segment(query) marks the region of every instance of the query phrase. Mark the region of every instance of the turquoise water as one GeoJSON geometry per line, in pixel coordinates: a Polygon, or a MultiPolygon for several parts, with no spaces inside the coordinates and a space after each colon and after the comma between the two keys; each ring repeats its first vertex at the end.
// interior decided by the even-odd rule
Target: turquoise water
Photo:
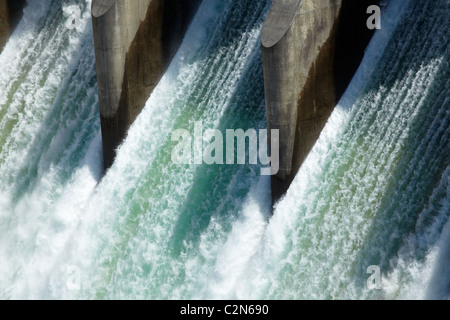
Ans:
{"type": "Polygon", "coordinates": [[[173,130],[183,128],[193,132],[194,123],[201,120],[205,128],[262,129],[266,127],[259,33],[271,1],[240,0],[204,0],[175,59],[127,135],[112,168],[102,177],[101,141],[89,1],[31,0],[17,29],[0,57],[0,298],[92,299],[101,298],[183,299],[188,298],[231,299],[360,299],[449,298],[450,277],[449,102],[449,1],[391,0],[383,14],[383,29],[377,32],[358,72],[288,192],[270,216],[270,179],[259,175],[259,165],[175,165],[171,160],[173,130]],[[65,25],[64,7],[77,4],[84,13],[77,28],[70,30],[65,25]],[[368,267],[375,265],[381,270],[381,290],[367,289],[368,267]]]}

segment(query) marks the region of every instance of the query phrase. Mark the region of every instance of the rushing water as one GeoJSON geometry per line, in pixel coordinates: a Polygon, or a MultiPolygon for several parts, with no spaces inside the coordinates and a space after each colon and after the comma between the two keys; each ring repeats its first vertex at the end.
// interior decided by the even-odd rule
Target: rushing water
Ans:
{"type": "Polygon", "coordinates": [[[265,129],[265,114],[259,33],[271,0],[204,0],[174,61],[131,128],[112,168],[102,177],[101,141],[89,1],[30,0],[22,20],[0,57],[0,271],[0,298],[140,298],[149,299],[202,298],[311,299],[330,298],[449,298],[450,286],[450,165],[449,1],[391,0],[383,14],[383,29],[377,32],[354,79],[289,190],[270,216],[270,178],[259,176],[259,165],[175,165],[171,160],[173,130],[183,128],[193,132],[195,121],[202,121],[204,128],[265,129]],[[75,3],[83,12],[77,28],[67,28],[64,10],[75,3]],[[372,290],[366,286],[368,266],[378,266],[381,272],[381,290],[372,290]]]}

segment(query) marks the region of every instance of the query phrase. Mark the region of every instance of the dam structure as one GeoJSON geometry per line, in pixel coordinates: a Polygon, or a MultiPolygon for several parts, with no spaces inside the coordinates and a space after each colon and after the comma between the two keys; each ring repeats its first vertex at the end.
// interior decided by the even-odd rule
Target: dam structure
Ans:
{"type": "MultiPolygon", "coordinates": [[[[304,160],[316,142],[331,113],[350,82],[363,57],[364,51],[374,32],[366,27],[367,7],[378,1],[364,0],[274,0],[263,25],[261,36],[267,122],[268,129],[278,129],[280,136],[280,170],[272,179],[272,199],[274,203],[286,192],[304,160]]],[[[113,163],[117,148],[125,137],[129,128],[143,108],[148,98],[166,70],[179,47],[186,31],[201,1],[197,0],[140,0],[136,1],[116,0],[93,0],[91,9],[95,50],[103,147],[104,169],[108,169],[113,163]]]]}
{"type": "Polygon", "coordinates": [[[112,164],[118,147],[126,135],[128,129],[142,109],[151,93],[161,78],[179,47],[192,18],[200,4],[200,0],[93,0],[91,8],[95,50],[100,112],[103,144],[104,167],[106,171],[112,164]]]}
{"type": "MultiPolygon", "coordinates": [[[[0,300],[244,300],[387,300],[450,299],[450,25],[448,0],[391,0],[381,7],[381,30],[376,31],[367,48],[355,53],[355,57],[365,54],[361,64],[352,55],[360,33],[369,33],[367,6],[360,11],[344,9],[362,0],[342,1],[334,48],[343,55],[325,53],[333,67],[329,79],[333,92],[347,88],[287,191],[272,209],[270,176],[261,176],[261,164],[178,165],[172,161],[174,129],[185,129],[192,134],[199,120],[205,129],[263,129],[267,127],[261,31],[274,0],[203,0],[172,62],[119,147],[112,169],[103,172],[103,150],[91,8],[93,0],[27,0],[22,19],[0,55],[0,300]],[[369,286],[376,265],[380,270],[381,290],[369,286]],[[81,13],[77,28],[67,27],[73,17],[67,14],[71,7],[81,13]],[[355,64],[358,69],[348,86],[346,80],[355,64]],[[347,24],[357,26],[346,33],[347,24]]],[[[296,42],[297,65],[304,61],[304,44],[296,42]]],[[[324,92],[323,86],[314,85],[314,92],[324,92]]],[[[300,113],[304,103],[295,109],[300,113]]]]}
{"type": "Polygon", "coordinates": [[[363,57],[365,49],[374,32],[366,27],[366,9],[378,1],[330,0],[274,0],[263,27],[261,36],[267,120],[268,129],[278,129],[280,138],[279,146],[280,150],[279,171],[272,179],[272,197],[274,204],[286,192],[300,167],[317,140],[331,113],[350,82],[363,57]]]}

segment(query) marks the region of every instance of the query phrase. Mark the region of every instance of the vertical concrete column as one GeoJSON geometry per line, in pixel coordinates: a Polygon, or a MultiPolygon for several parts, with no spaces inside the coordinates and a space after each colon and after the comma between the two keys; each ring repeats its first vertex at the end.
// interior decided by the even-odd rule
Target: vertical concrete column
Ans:
{"type": "Polygon", "coordinates": [[[373,30],[366,29],[367,7],[379,3],[379,0],[274,0],[262,30],[262,51],[266,101],[267,121],[269,129],[280,129],[280,172],[272,178],[272,195],[274,203],[286,192],[304,160],[316,142],[329,116],[350,82],[363,57],[365,49],[373,34],[373,30]]]}
{"type": "Polygon", "coordinates": [[[342,1],[338,0],[274,0],[262,30],[262,47],[268,129],[280,129],[280,172],[272,178],[272,188],[273,200],[277,201],[287,189],[298,170],[301,163],[316,140],[336,102],[333,80],[334,38],[336,34],[342,1]]]}
{"type": "Polygon", "coordinates": [[[116,149],[124,138],[129,127],[141,111],[150,95],[165,71],[182,41],[188,26],[200,2],[199,0],[93,0],[92,11],[100,110],[103,144],[104,164],[106,170],[111,166],[115,157],[116,149]]]}
{"type": "Polygon", "coordinates": [[[0,53],[8,40],[22,16],[23,9],[26,4],[26,0],[0,0],[0,53]]]}
{"type": "Polygon", "coordinates": [[[0,0],[0,50],[3,48],[6,43],[8,39],[10,34],[9,23],[9,17],[7,1],[5,0],[0,0]]]}
{"type": "Polygon", "coordinates": [[[122,140],[131,122],[129,113],[126,74],[127,76],[126,64],[127,54],[139,28],[146,18],[151,0],[93,0],[92,5],[92,12],[96,61],[98,88],[103,144],[104,162],[106,168],[110,167],[115,156],[115,150],[122,140]]]}

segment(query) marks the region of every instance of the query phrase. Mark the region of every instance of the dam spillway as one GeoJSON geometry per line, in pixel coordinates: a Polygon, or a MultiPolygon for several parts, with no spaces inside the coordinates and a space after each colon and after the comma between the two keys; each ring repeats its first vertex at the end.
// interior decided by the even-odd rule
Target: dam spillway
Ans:
{"type": "MultiPolygon", "coordinates": [[[[365,12],[371,1],[331,0],[297,0],[283,1],[275,0],[272,5],[263,26],[261,38],[265,86],[267,128],[280,130],[279,150],[280,166],[278,173],[272,177],[272,196],[274,204],[286,192],[302,163],[317,140],[328,118],[348,85],[362,58],[373,31],[365,28],[365,12]]],[[[126,135],[128,129],[142,109],[146,101],[166,69],[181,42],[190,20],[198,5],[196,1],[181,2],[171,1],[144,1],[128,2],[108,0],[95,0],[92,4],[92,10],[96,55],[105,169],[110,167],[115,157],[115,151],[126,135]]]]}
{"type": "Polygon", "coordinates": [[[0,55],[0,278],[0,296],[4,299],[425,299],[448,299],[450,236],[449,148],[450,142],[449,9],[447,0],[391,0],[382,12],[382,29],[376,32],[357,71],[287,191],[270,214],[270,179],[260,176],[258,165],[173,165],[171,133],[180,127],[191,131],[198,120],[208,129],[267,128],[260,33],[272,1],[260,0],[212,0],[202,2],[180,48],[125,137],[110,168],[104,175],[102,143],[90,0],[28,0],[23,18],[0,55]],[[64,11],[69,3],[78,6],[82,14],[78,28],[67,29],[64,11]],[[368,288],[368,268],[376,266],[380,269],[381,290],[368,288]]]}

